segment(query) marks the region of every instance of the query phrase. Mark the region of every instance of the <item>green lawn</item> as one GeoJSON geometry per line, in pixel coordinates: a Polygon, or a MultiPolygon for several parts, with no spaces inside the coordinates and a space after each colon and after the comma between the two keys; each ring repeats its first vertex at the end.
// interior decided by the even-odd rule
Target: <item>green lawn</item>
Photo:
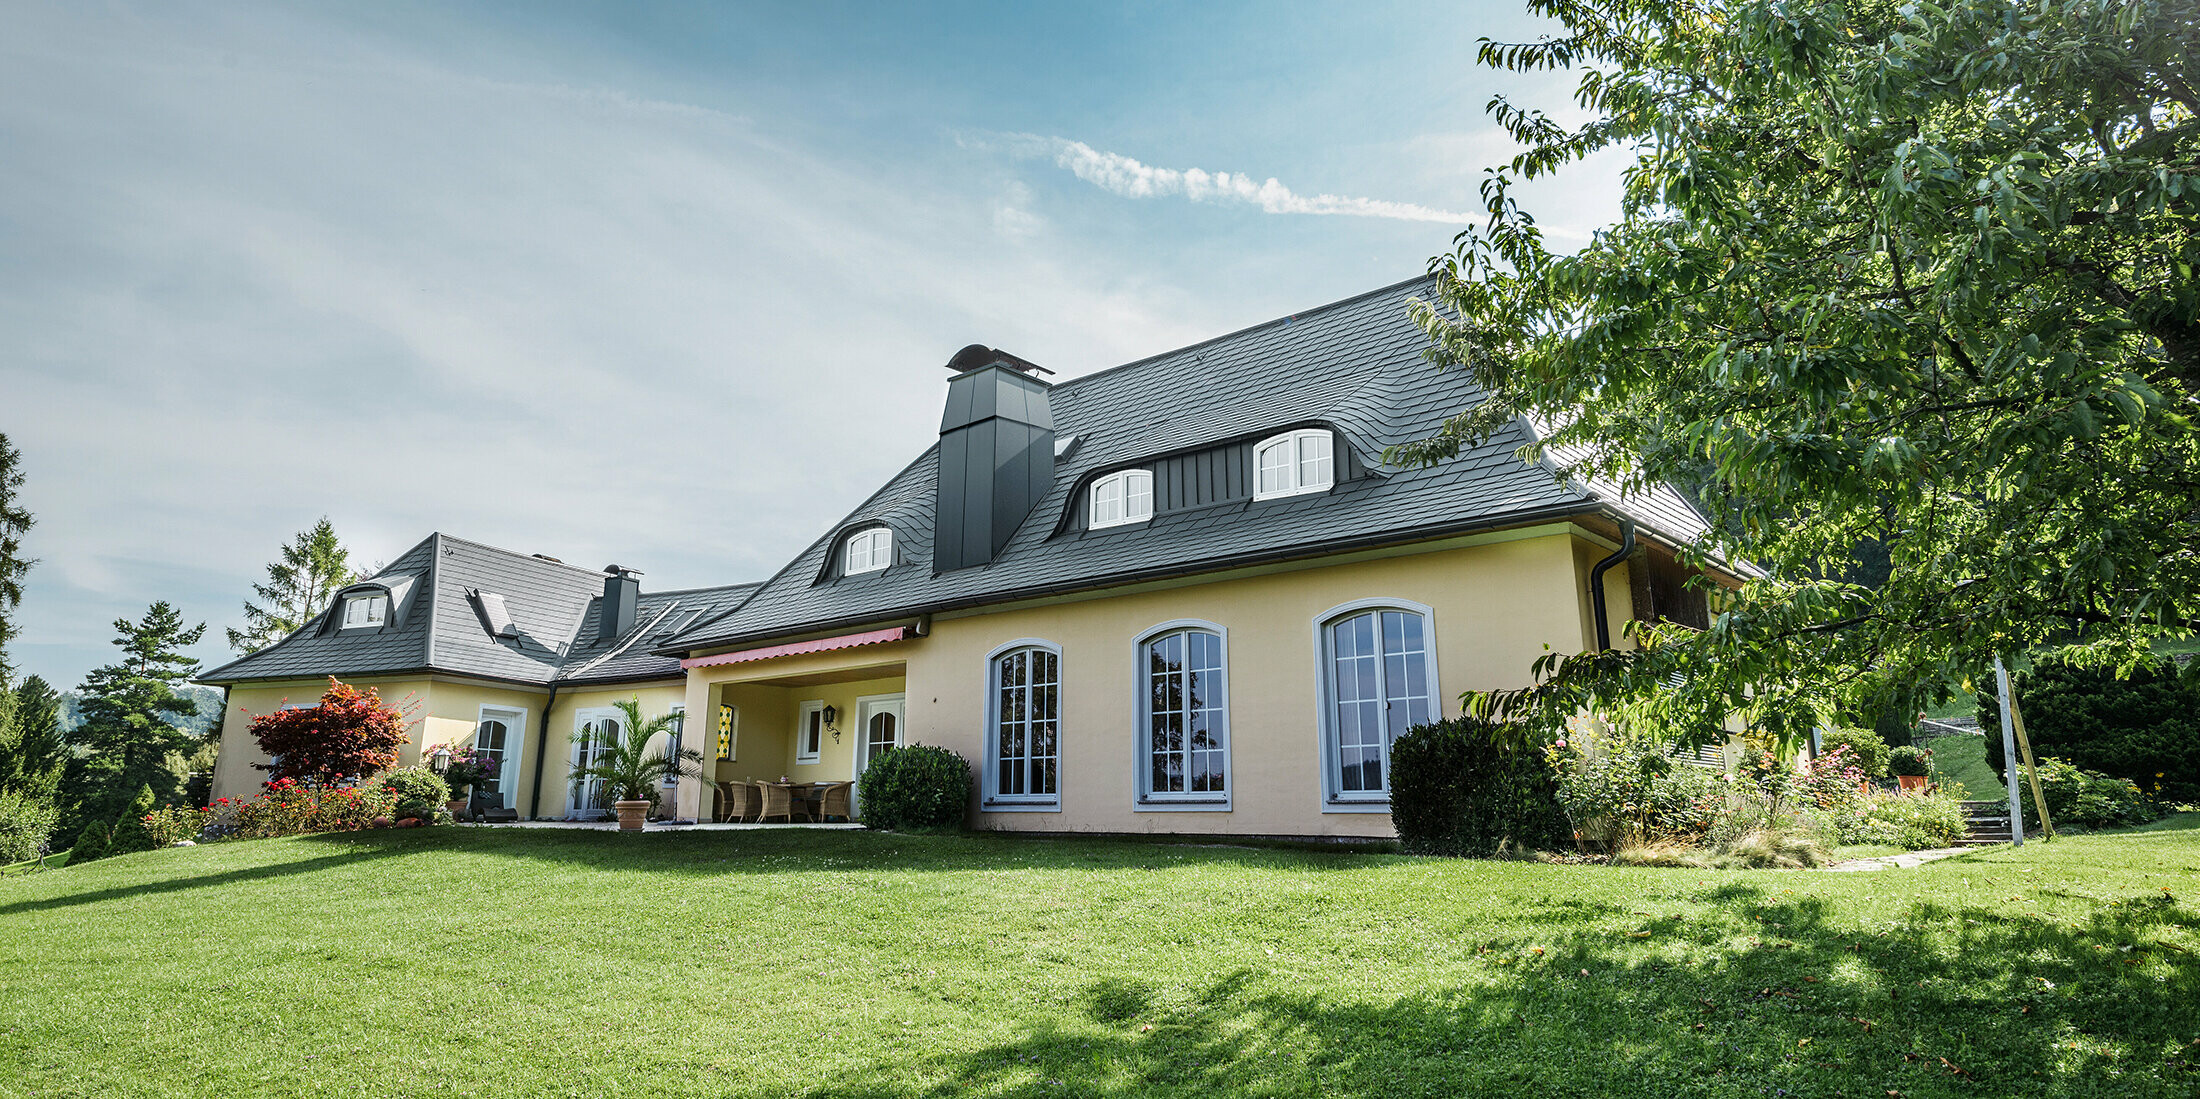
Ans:
{"type": "Polygon", "coordinates": [[[444,828],[239,843],[155,852],[0,881],[0,1094],[50,1096],[1182,1096],[1693,1095],[1716,1096],[2181,1096],[2200,1087],[2200,814],[2149,830],[1989,850],[1914,870],[1856,874],[1686,871],[1431,860],[1359,853],[965,836],[915,837],[785,830],[647,835],[444,828]]]}
{"type": "Polygon", "coordinates": [[[1922,743],[1934,753],[1931,765],[1936,782],[1954,781],[1964,785],[1967,797],[1976,800],[1994,800],[2007,796],[1998,774],[1986,761],[1986,741],[1983,736],[1951,735],[1933,738],[1922,743]]]}

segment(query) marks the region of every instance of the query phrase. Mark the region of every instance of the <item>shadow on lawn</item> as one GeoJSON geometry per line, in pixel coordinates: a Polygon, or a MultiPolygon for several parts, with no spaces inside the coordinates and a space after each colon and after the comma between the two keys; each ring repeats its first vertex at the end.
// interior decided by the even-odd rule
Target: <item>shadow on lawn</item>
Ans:
{"type": "Polygon", "coordinates": [[[344,854],[334,854],[262,866],[194,876],[168,878],[0,905],[0,916],[77,907],[118,899],[148,896],[235,885],[248,882],[315,873],[394,853],[391,849],[359,848],[344,854]]]}
{"type": "Polygon", "coordinates": [[[845,830],[667,831],[628,836],[611,831],[457,827],[412,830],[332,833],[303,837],[305,842],[329,843],[374,850],[431,848],[549,862],[563,867],[695,876],[802,871],[863,872],[1058,869],[1158,870],[1218,862],[1308,871],[1364,869],[1377,852],[1306,845],[1244,845],[1151,840],[1136,837],[1052,836],[981,832],[910,834],[845,830]]]}
{"type": "MultiPolygon", "coordinates": [[[[1111,977],[1086,987],[1073,1017],[1050,1019],[1017,1038],[969,1054],[877,1063],[870,1074],[812,1089],[810,1096],[1073,1095],[1119,1097],[1166,1095],[1724,1095],[1771,1096],[2194,1095],[2200,1078],[2200,963],[2159,935],[2200,929],[2200,916],[2160,893],[2116,902],[2076,925],[1979,906],[1917,905],[1875,933],[1834,925],[1832,906],[1818,898],[1787,898],[1750,884],[1721,884],[1692,899],[1710,909],[1684,920],[1663,912],[1584,931],[1584,914],[1553,904],[1508,937],[1462,947],[1488,978],[1371,1004],[1308,992],[1291,974],[1236,970],[1170,996],[1150,985],[1111,977]]],[[[1337,987],[1346,974],[1315,974],[1315,981],[1337,987]]]]}

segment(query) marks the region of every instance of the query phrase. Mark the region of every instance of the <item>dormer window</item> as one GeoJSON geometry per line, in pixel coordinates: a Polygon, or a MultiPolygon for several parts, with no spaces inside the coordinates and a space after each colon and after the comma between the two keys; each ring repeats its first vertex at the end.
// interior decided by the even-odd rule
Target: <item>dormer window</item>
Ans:
{"type": "Polygon", "coordinates": [[[878,571],[887,568],[892,562],[892,531],[884,526],[859,531],[849,536],[845,545],[843,573],[849,575],[878,571]]]}
{"type": "Polygon", "coordinates": [[[1254,449],[1255,500],[1327,491],[1334,484],[1333,437],[1328,429],[1303,429],[1289,432],[1265,439],[1254,449]]]}
{"type": "Polygon", "coordinates": [[[1151,519],[1153,512],[1153,473],[1149,470],[1137,469],[1117,472],[1099,478],[1091,487],[1089,525],[1093,529],[1143,522],[1151,519]]]}
{"type": "Polygon", "coordinates": [[[342,626],[346,629],[383,626],[387,618],[388,598],[386,594],[374,593],[348,597],[345,601],[342,626]]]}

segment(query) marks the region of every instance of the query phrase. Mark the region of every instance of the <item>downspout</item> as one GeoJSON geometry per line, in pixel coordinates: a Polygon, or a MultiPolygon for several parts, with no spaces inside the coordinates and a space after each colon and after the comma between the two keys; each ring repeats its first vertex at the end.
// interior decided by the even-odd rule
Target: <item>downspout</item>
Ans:
{"type": "Polygon", "coordinates": [[[530,819],[539,819],[539,801],[551,716],[557,694],[557,685],[554,681],[550,686],[549,695],[544,707],[539,727],[537,748],[530,801],[530,819]]]}
{"type": "Polygon", "coordinates": [[[1602,580],[1607,571],[1624,560],[1636,548],[1635,525],[1632,519],[1622,517],[1620,521],[1622,539],[1619,548],[1612,554],[1596,563],[1589,576],[1588,585],[1594,619],[1597,651],[1602,652],[1611,649],[1605,589],[1602,580]]]}

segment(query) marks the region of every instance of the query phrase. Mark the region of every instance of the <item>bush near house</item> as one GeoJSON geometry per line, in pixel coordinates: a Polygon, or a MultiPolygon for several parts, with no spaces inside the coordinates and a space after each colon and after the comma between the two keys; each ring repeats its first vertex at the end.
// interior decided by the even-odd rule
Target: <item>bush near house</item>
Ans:
{"type": "Polygon", "coordinates": [[[1713,771],[1677,762],[1669,744],[1621,735],[1591,741],[1580,736],[1555,742],[1545,757],[1557,776],[1557,798],[1574,831],[1584,840],[1612,850],[1637,844],[1694,844],[1703,840],[1729,808],[1727,792],[1713,771]]]}
{"type": "Polygon", "coordinates": [[[360,786],[310,787],[289,779],[277,779],[259,798],[237,801],[223,798],[207,809],[210,816],[200,834],[206,838],[268,838],[309,833],[364,829],[378,817],[390,817],[396,810],[397,796],[381,782],[360,786]]]}
{"type": "Polygon", "coordinates": [[[259,715],[253,718],[250,731],[262,750],[277,762],[253,765],[268,772],[270,781],[291,779],[317,786],[332,786],[386,771],[398,765],[398,747],[411,741],[404,731],[408,712],[384,702],[372,686],[362,691],[333,679],[317,705],[259,715]]]}
{"type": "Polygon", "coordinates": [[[1478,856],[1536,851],[1563,843],[1568,831],[1567,818],[1559,803],[1557,778],[1535,747],[1509,742],[1502,727],[1467,716],[1416,727],[1397,739],[1391,750],[1391,812],[1399,839],[1408,852],[1433,855],[1478,856]]]}
{"type": "Polygon", "coordinates": [[[393,805],[396,818],[417,818],[432,821],[451,798],[451,789],[442,777],[422,766],[392,771],[369,784],[370,790],[378,791],[393,805]]]}
{"type": "Polygon", "coordinates": [[[858,780],[862,823],[871,828],[896,830],[953,828],[963,824],[973,783],[968,765],[960,755],[939,746],[913,745],[881,754],[872,760],[858,780]]]}
{"type": "MultiPolygon", "coordinates": [[[[2131,781],[2160,801],[2200,802],[2200,661],[2182,670],[2167,662],[2135,669],[2129,678],[2118,678],[2114,668],[2080,668],[2060,659],[2046,658],[2015,674],[2012,683],[2035,758],[2055,756],[2081,769],[2131,781]]],[[[1979,695],[1979,720],[1986,733],[1988,761],[1998,775],[2004,772],[1998,699],[1991,692],[1979,695]]]]}

